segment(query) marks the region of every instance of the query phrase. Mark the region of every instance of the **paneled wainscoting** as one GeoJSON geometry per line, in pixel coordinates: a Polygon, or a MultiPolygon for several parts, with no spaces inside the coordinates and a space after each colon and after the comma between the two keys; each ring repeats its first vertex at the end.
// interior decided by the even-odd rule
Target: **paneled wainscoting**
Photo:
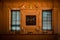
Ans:
{"type": "Polygon", "coordinates": [[[0,34],[0,40],[58,40],[58,38],[57,34],[48,34],[50,35],[46,34],[38,34],[40,35],[34,34],[0,34]]]}

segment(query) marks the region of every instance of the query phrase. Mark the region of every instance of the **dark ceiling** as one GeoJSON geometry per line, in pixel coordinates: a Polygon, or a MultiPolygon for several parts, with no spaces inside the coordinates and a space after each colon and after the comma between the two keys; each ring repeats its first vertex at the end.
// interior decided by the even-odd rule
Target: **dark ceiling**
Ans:
{"type": "Polygon", "coordinates": [[[18,2],[16,1],[21,2],[19,1],[24,2],[29,2],[27,1],[32,2],[38,2],[47,1],[45,2],[50,1],[48,2],[52,1],[56,1],[60,2],[60,0],[0,0],[0,2],[18,2]]]}

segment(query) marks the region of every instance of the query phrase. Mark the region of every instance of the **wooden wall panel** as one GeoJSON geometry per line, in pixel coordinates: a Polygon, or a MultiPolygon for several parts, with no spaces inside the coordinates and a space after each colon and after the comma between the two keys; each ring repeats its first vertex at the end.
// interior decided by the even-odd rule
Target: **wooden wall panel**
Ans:
{"type": "Polygon", "coordinates": [[[60,1],[58,4],[58,34],[60,34],[60,1]]]}
{"type": "Polygon", "coordinates": [[[0,33],[2,33],[2,25],[3,27],[2,18],[3,20],[2,16],[3,18],[2,11],[2,2],[0,2],[0,33]]]}

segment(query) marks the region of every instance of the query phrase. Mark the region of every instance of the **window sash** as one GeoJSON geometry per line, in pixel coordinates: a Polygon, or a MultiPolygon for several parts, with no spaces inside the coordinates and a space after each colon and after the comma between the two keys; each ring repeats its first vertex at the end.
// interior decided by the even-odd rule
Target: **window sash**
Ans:
{"type": "Polygon", "coordinates": [[[43,17],[42,15],[42,20],[43,22],[42,21],[43,29],[44,30],[51,30],[52,28],[52,11],[50,10],[43,10],[42,13],[43,17]]]}
{"type": "Polygon", "coordinates": [[[11,10],[11,30],[14,31],[19,31],[20,29],[20,11],[18,10],[11,10]]]}

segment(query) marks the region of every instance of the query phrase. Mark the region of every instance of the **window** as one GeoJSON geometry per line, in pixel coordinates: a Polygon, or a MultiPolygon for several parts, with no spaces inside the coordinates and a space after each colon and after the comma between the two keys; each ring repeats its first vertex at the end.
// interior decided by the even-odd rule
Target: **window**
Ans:
{"type": "Polygon", "coordinates": [[[20,29],[20,10],[11,10],[11,30],[14,31],[19,31],[20,29]]]}
{"type": "Polygon", "coordinates": [[[27,15],[26,18],[26,25],[36,25],[36,15],[27,15]]]}
{"type": "Polygon", "coordinates": [[[42,21],[43,25],[43,30],[51,30],[52,28],[52,11],[50,10],[44,10],[42,11],[43,17],[42,15],[43,19],[42,17],[43,21],[42,19],[43,23],[42,21]]]}

